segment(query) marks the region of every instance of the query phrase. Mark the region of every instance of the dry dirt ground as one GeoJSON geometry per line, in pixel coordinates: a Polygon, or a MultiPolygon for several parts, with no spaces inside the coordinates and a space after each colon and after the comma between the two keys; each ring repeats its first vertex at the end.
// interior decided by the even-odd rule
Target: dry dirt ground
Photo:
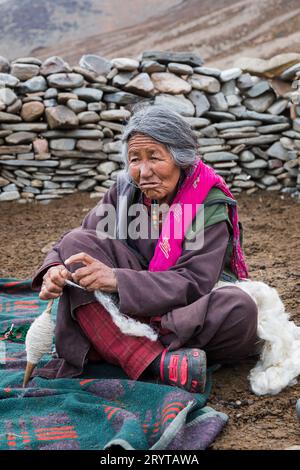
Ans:
{"type": "MultiPolygon", "coordinates": [[[[257,280],[262,280],[277,288],[286,307],[296,322],[300,325],[300,236],[299,228],[300,214],[300,204],[288,196],[272,193],[259,192],[251,196],[243,195],[238,196],[240,217],[244,225],[245,233],[244,245],[251,277],[257,280]]],[[[229,421],[222,434],[213,445],[213,449],[283,449],[296,444],[300,444],[300,424],[297,420],[295,410],[296,401],[300,396],[300,384],[289,388],[274,397],[258,397],[250,392],[247,376],[255,361],[251,359],[245,363],[220,369],[214,374],[213,387],[209,405],[229,415],[229,421]]],[[[2,203],[0,209],[0,238],[1,242],[0,259],[0,277],[16,277],[21,278],[30,277],[33,271],[42,261],[45,255],[40,250],[50,242],[54,241],[69,229],[78,226],[85,215],[96,203],[94,199],[90,199],[88,193],[71,195],[46,206],[38,204],[22,205],[15,203],[2,203]]]]}

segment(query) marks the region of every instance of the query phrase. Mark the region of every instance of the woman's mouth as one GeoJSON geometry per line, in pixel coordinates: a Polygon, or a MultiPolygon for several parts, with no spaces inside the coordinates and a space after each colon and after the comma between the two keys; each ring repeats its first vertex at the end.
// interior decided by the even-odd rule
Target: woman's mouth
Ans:
{"type": "Polygon", "coordinates": [[[139,185],[141,189],[153,189],[158,187],[159,185],[159,183],[144,183],[139,185]]]}

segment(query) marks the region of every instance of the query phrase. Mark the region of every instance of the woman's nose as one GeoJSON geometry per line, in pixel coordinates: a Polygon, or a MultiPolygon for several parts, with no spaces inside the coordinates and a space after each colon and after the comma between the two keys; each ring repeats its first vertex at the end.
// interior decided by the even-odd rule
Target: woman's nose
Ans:
{"type": "Polygon", "coordinates": [[[143,162],[145,163],[141,163],[140,168],[140,177],[145,178],[152,174],[151,164],[148,162],[143,162]]]}

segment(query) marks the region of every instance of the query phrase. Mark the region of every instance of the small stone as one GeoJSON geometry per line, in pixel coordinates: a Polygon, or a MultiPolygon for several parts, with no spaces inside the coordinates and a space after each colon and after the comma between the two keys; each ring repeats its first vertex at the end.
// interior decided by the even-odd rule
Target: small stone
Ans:
{"type": "Polygon", "coordinates": [[[137,60],[126,58],[116,58],[111,60],[112,64],[112,65],[119,70],[126,71],[132,71],[137,70],[139,66],[139,62],[137,60]]]}
{"type": "Polygon", "coordinates": [[[49,151],[48,141],[45,139],[36,139],[33,143],[34,152],[37,154],[41,155],[45,154],[47,155],[49,151]]]}
{"type": "Polygon", "coordinates": [[[97,152],[102,150],[103,145],[102,141],[94,140],[90,140],[85,139],[81,140],[78,140],[76,146],[77,149],[80,150],[87,152],[97,152]]]}
{"type": "Polygon", "coordinates": [[[294,79],[296,75],[296,73],[300,71],[300,62],[298,62],[298,63],[290,67],[289,67],[281,73],[280,77],[279,77],[281,80],[290,81],[294,79]]]}
{"type": "Polygon", "coordinates": [[[267,135],[263,135],[256,137],[252,137],[240,139],[232,139],[227,142],[230,145],[236,145],[240,144],[251,145],[262,145],[270,143],[275,141],[278,139],[278,135],[274,134],[269,134],[267,135]]]}
{"type": "Polygon", "coordinates": [[[235,80],[230,80],[222,84],[222,88],[221,89],[222,93],[226,96],[233,95],[235,95],[236,89],[236,84],[235,80]]]}
{"type": "Polygon", "coordinates": [[[0,193],[0,202],[3,202],[16,200],[20,198],[20,195],[18,191],[7,191],[9,192],[4,192],[0,193]]]}
{"type": "Polygon", "coordinates": [[[140,99],[139,97],[131,93],[120,91],[122,92],[109,93],[105,93],[103,97],[103,101],[109,103],[115,103],[121,105],[133,104],[139,101],[140,99]]]}
{"type": "Polygon", "coordinates": [[[225,97],[226,101],[228,105],[228,107],[233,107],[238,106],[241,102],[241,98],[239,96],[235,95],[228,95],[226,96],[225,97]]]}
{"type": "Polygon", "coordinates": [[[280,132],[289,128],[291,128],[290,127],[289,123],[284,123],[280,124],[274,124],[261,126],[257,127],[257,131],[263,134],[273,133],[280,132]]]}
{"type": "Polygon", "coordinates": [[[202,91],[209,93],[218,93],[220,90],[220,84],[218,80],[216,78],[207,76],[205,75],[194,74],[190,77],[189,82],[193,88],[202,91]]]}
{"type": "Polygon", "coordinates": [[[286,161],[288,160],[288,155],[287,151],[278,140],[277,142],[273,143],[273,144],[267,151],[267,155],[271,157],[286,161]]]}
{"type": "Polygon", "coordinates": [[[259,112],[257,113],[262,113],[268,109],[273,103],[276,97],[275,96],[272,90],[271,92],[267,92],[263,94],[256,98],[249,98],[245,99],[243,103],[246,107],[252,111],[259,112]]]}
{"type": "Polygon", "coordinates": [[[88,102],[96,102],[101,101],[103,95],[103,91],[93,88],[75,88],[73,91],[78,97],[81,100],[88,102]]]}
{"type": "Polygon", "coordinates": [[[0,187],[1,187],[5,186],[9,184],[9,180],[6,179],[0,176],[0,187]]]}
{"type": "Polygon", "coordinates": [[[24,81],[28,80],[38,75],[40,70],[39,66],[31,64],[26,64],[16,63],[12,65],[11,70],[11,74],[19,79],[19,80],[24,81]]]}
{"type": "Polygon", "coordinates": [[[103,149],[104,152],[109,153],[121,153],[122,149],[122,143],[120,140],[118,141],[111,142],[104,144],[103,149]]]}
{"type": "Polygon", "coordinates": [[[65,104],[71,99],[77,99],[77,95],[75,93],[69,92],[59,92],[56,99],[57,99],[58,104],[65,104]]]}
{"type": "Polygon", "coordinates": [[[110,173],[112,173],[112,171],[115,171],[119,166],[116,162],[112,162],[112,161],[110,162],[104,162],[97,166],[97,170],[100,174],[104,174],[105,176],[109,177],[110,173]]]}
{"type": "Polygon", "coordinates": [[[242,152],[240,156],[240,161],[244,163],[248,163],[254,161],[255,159],[255,155],[250,151],[246,150],[242,152]]]}
{"type": "Polygon", "coordinates": [[[221,71],[220,69],[208,67],[201,66],[199,67],[195,67],[194,70],[195,73],[198,73],[202,75],[206,75],[218,78],[220,77],[221,71]]]}
{"type": "Polygon", "coordinates": [[[112,110],[102,111],[100,117],[101,115],[101,119],[109,121],[124,121],[130,118],[131,114],[128,110],[123,109],[116,109],[112,110]]]}
{"type": "Polygon", "coordinates": [[[79,121],[77,115],[71,110],[67,106],[60,105],[52,108],[46,108],[46,118],[51,129],[69,128],[78,127],[79,121]]]}
{"type": "Polygon", "coordinates": [[[81,124],[94,123],[98,123],[99,119],[100,121],[100,116],[96,112],[90,111],[85,111],[78,114],[79,122],[81,124]]]}
{"type": "Polygon", "coordinates": [[[145,51],[142,56],[142,60],[151,60],[156,61],[160,63],[167,64],[171,62],[187,64],[194,67],[200,66],[203,64],[203,60],[196,54],[188,52],[180,52],[158,51],[145,51]]]}
{"type": "Polygon", "coordinates": [[[39,102],[29,102],[22,105],[21,116],[23,120],[27,122],[31,122],[36,120],[40,118],[43,115],[45,108],[43,104],[39,102]]]}
{"type": "Polygon", "coordinates": [[[42,132],[46,131],[48,126],[45,122],[39,122],[25,123],[26,122],[19,124],[2,124],[3,129],[8,129],[11,131],[15,131],[15,132],[19,131],[38,132],[42,132]]]}
{"type": "Polygon", "coordinates": [[[86,110],[87,108],[87,103],[84,101],[76,99],[69,99],[67,102],[67,106],[73,111],[77,114],[86,110]]]}
{"type": "Polygon", "coordinates": [[[265,175],[261,180],[262,183],[267,186],[270,186],[278,183],[277,178],[275,176],[269,175],[265,175]]]}
{"type": "Polygon", "coordinates": [[[68,63],[66,62],[61,58],[57,56],[53,56],[45,60],[42,65],[40,71],[41,74],[47,76],[52,74],[63,73],[70,73],[73,71],[72,70],[68,63]]]}
{"type": "Polygon", "coordinates": [[[18,133],[14,133],[5,138],[5,139],[8,144],[15,145],[23,144],[27,143],[31,143],[36,136],[36,134],[31,132],[16,132],[18,133]]]}
{"type": "Polygon", "coordinates": [[[8,113],[17,114],[18,114],[22,107],[22,101],[19,99],[17,99],[12,105],[8,106],[6,110],[8,113]]]}
{"type": "Polygon", "coordinates": [[[55,73],[57,74],[52,74],[47,77],[48,82],[49,86],[60,89],[69,88],[77,88],[82,86],[84,82],[84,80],[82,76],[78,74],[74,73],[55,73]]]}
{"type": "Polygon", "coordinates": [[[47,100],[44,100],[44,106],[47,108],[54,107],[58,105],[58,103],[56,99],[51,99],[47,100]]]}
{"type": "Polygon", "coordinates": [[[0,110],[0,123],[13,123],[20,122],[21,120],[20,116],[13,114],[11,114],[7,112],[1,112],[0,110]]]}
{"type": "Polygon", "coordinates": [[[44,77],[42,76],[36,76],[26,81],[20,85],[20,90],[24,93],[29,93],[42,92],[46,90],[47,88],[47,83],[44,77]]]}
{"type": "Polygon", "coordinates": [[[197,129],[205,127],[209,125],[210,123],[210,121],[209,120],[205,118],[191,117],[185,117],[184,120],[189,123],[189,124],[193,129],[197,129]]]}
{"type": "Polygon", "coordinates": [[[248,73],[244,74],[244,72],[237,80],[237,87],[241,90],[243,91],[248,89],[252,87],[254,85],[254,81],[252,76],[248,73]]]}
{"type": "Polygon", "coordinates": [[[4,105],[9,106],[13,104],[17,99],[17,97],[15,93],[9,88],[0,88],[0,103],[1,101],[4,105]]]}
{"type": "Polygon", "coordinates": [[[65,131],[55,130],[44,132],[43,135],[46,138],[68,138],[85,139],[83,138],[92,139],[100,139],[102,138],[102,134],[100,130],[96,129],[77,129],[73,130],[67,130],[65,131]]]}
{"type": "Polygon", "coordinates": [[[285,116],[281,116],[273,115],[265,113],[260,113],[253,111],[245,110],[247,111],[241,110],[240,112],[235,115],[238,117],[244,119],[248,119],[259,120],[264,122],[275,123],[279,123],[288,122],[288,120],[285,116]]]}
{"type": "Polygon", "coordinates": [[[53,99],[57,98],[58,94],[58,91],[54,88],[48,88],[45,92],[43,98],[46,99],[53,99]]]}
{"type": "Polygon", "coordinates": [[[243,163],[242,165],[244,168],[251,169],[262,169],[267,167],[268,165],[268,164],[265,160],[259,159],[255,159],[257,160],[247,163],[243,163]]]}
{"type": "Polygon", "coordinates": [[[172,62],[168,64],[168,71],[177,75],[192,75],[193,73],[193,68],[190,66],[185,64],[175,63],[172,62]]]}
{"type": "Polygon", "coordinates": [[[220,80],[223,82],[229,81],[230,80],[239,78],[242,73],[242,70],[239,68],[231,68],[233,69],[228,69],[221,72],[220,76],[220,80]]]}
{"type": "MultiPolygon", "coordinates": [[[[19,84],[19,79],[16,77],[7,73],[0,73],[0,85],[6,87],[14,88],[15,87],[19,84]]],[[[0,58],[1,60],[1,56],[0,58]]]]}
{"type": "Polygon", "coordinates": [[[204,156],[205,160],[210,163],[221,162],[233,161],[238,160],[238,156],[230,152],[224,152],[220,151],[222,152],[214,152],[206,153],[204,156]]]}
{"type": "Polygon", "coordinates": [[[116,87],[124,87],[136,74],[136,72],[120,72],[115,75],[112,80],[112,85],[116,87]]]}
{"type": "Polygon", "coordinates": [[[17,63],[26,64],[31,64],[35,65],[40,66],[42,65],[42,61],[39,59],[35,57],[23,57],[13,60],[13,64],[17,63]]]}
{"type": "Polygon", "coordinates": [[[211,107],[211,110],[224,112],[228,110],[228,105],[226,101],[223,93],[220,92],[212,95],[208,95],[208,99],[210,103],[211,107]]]}
{"type": "Polygon", "coordinates": [[[78,189],[81,191],[87,191],[92,190],[97,183],[94,179],[85,179],[85,180],[81,182],[78,186],[78,189]]]}
{"type": "MultiPolygon", "coordinates": [[[[182,95],[176,95],[176,96],[165,94],[160,94],[155,97],[155,104],[162,105],[168,107],[176,112],[177,112],[183,116],[193,116],[195,112],[195,109],[191,101],[182,95]]],[[[195,90],[195,91],[191,93],[202,93],[195,90]]]]}
{"type": "Polygon", "coordinates": [[[67,138],[63,139],[54,139],[50,140],[50,148],[56,150],[74,150],[76,144],[76,140],[74,139],[70,139],[67,138]]]}
{"type": "Polygon", "coordinates": [[[100,102],[97,102],[93,103],[88,103],[88,111],[91,111],[100,112],[104,110],[105,110],[106,107],[104,103],[100,102]]]}
{"type": "Polygon", "coordinates": [[[261,80],[258,82],[246,92],[247,96],[254,98],[259,96],[267,91],[271,90],[270,89],[270,86],[267,80],[261,80]]]}
{"type": "Polygon", "coordinates": [[[43,182],[37,179],[33,179],[31,182],[32,187],[38,188],[42,188],[43,186],[43,182]]]}
{"type": "Polygon", "coordinates": [[[149,60],[150,61],[143,61],[141,64],[141,71],[149,74],[157,72],[165,72],[166,70],[166,66],[158,62],[149,60]]]}
{"type": "Polygon", "coordinates": [[[189,100],[194,104],[196,111],[196,115],[197,117],[201,116],[207,111],[210,109],[210,103],[204,93],[197,90],[193,90],[188,96],[189,100]]]}
{"type": "Polygon", "coordinates": [[[282,113],[288,106],[288,100],[284,99],[277,99],[267,110],[268,113],[278,115],[282,113]]]}
{"type": "Polygon", "coordinates": [[[149,96],[153,93],[154,89],[154,85],[151,80],[149,75],[146,73],[141,73],[135,77],[127,83],[124,87],[125,90],[139,95],[145,96],[149,96]]]}
{"type": "Polygon", "coordinates": [[[300,118],[296,118],[298,119],[294,119],[293,122],[293,127],[294,131],[300,133],[300,118]]]}
{"type": "MultiPolygon", "coordinates": [[[[233,186],[240,188],[247,189],[255,187],[255,182],[250,180],[246,181],[238,180],[236,180],[233,182],[233,186]]],[[[236,401],[236,406],[239,406],[237,402],[236,401]]]]}
{"type": "Polygon", "coordinates": [[[164,93],[175,94],[175,95],[183,93],[189,93],[193,87],[189,83],[175,75],[167,72],[163,72],[161,73],[153,73],[151,77],[153,83],[155,87],[159,92],[164,93]]]}
{"type": "Polygon", "coordinates": [[[8,60],[2,56],[0,56],[0,72],[3,73],[9,73],[10,69],[10,64],[8,60]]]}
{"type": "Polygon", "coordinates": [[[80,67],[81,67],[97,74],[98,75],[107,75],[111,69],[112,65],[111,62],[106,59],[101,57],[101,56],[90,54],[86,55],[83,55],[80,60],[79,63],[80,67]]]}

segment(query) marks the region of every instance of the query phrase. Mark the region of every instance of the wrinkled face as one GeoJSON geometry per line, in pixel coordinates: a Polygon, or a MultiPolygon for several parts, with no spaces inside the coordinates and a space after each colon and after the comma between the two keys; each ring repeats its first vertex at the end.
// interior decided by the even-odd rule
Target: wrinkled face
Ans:
{"type": "Polygon", "coordinates": [[[180,176],[180,169],[175,163],[173,158],[164,145],[149,137],[141,134],[136,134],[129,139],[128,144],[128,158],[129,172],[132,178],[146,196],[151,199],[156,199],[161,202],[171,202],[175,194],[176,187],[180,176]]]}

